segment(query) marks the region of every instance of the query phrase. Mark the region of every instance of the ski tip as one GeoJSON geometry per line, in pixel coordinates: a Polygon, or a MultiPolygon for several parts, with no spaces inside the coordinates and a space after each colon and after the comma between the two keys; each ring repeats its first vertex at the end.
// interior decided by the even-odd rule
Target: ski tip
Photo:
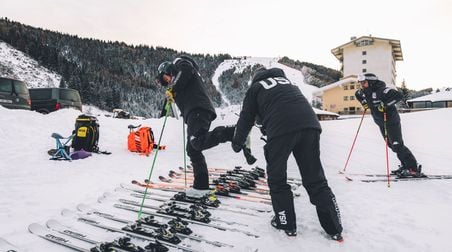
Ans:
{"type": "Polygon", "coordinates": [[[78,204],[76,208],[80,211],[82,212],[86,212],[90,210],[92,208],[88,205],[83,203],[79,204],[78,204]]]}
{"type": "Polygon", "coordinates": [[[68,217],[70,216],[74,216],[75,214],[74,212],[68,209],[64,209],[61,211],[61,215],[64,216],[68,217]]]}
{"type": "Polygon", "coordinates": [[[131,183],[133,184],[137,184],[140,183],[136,180],[132,180],[131,183]]]}
{"type": "Polygon", "coordinates": [[[97,200],[97,202],[102,203],[106,202],[108,199],[108,198],[104,196],[100,196],[97,200]]]}
{"type": "Polygon", "coordinates": [[[46,230],[43,226],[37,223],[33,223],[28,226],[29,233],[30,232],[34,234],[37,234],[45,232],[46,230]]]}
{"type": "Polygon", "coordinates": [[[51,219],[46,222],[46,226],[49,228],[60,228],[64,227],[61,223],[54,219],[51,219]]]}

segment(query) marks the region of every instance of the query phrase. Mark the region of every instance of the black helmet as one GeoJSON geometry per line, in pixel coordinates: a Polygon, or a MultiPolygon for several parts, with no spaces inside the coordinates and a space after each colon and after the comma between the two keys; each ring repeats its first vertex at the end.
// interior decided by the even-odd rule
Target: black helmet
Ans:
{"type": "Polygon", "coordinates": [[[163,74],[172,75],[173,73],[174,66],[172,62],[168,61],[165,61],[161,63],[158,68],[157,82],[159,82],[162,86],[166,86],[170,83],[165,82],[163,78],[163,74]]]}

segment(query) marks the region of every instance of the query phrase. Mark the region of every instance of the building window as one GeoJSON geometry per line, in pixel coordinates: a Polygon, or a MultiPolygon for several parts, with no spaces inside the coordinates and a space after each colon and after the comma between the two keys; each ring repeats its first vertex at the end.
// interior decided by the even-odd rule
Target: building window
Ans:
{"type": "Polygon", "coordinates": [[[350,96],[350,100],[353,101],[351,100],[355,100],[355,96],[350,96]]]}
{"type": "Polygon", "coordinates": [[[350,86],[350,90],[351,90],[355,89],[355,85],[351,84],[350,86]]]}
{"type": "Polygon", "coordinates": [[[348,101],[348,96],[345,96],[343,97],[344,101],[348,101]]]}
{"type": "Polygon", "coordinates": [[[343,90],[348,90],[348,86],[346,85],[344,85],[343,88],[343,90]]]}
{"type": "Polygon", "coordinates": [[[347,112],[348,110],[348,108],[343,108],[345,109],[343,110],[347,112]]]}
{"type": "Polygon", "coordinates": [[[367,60],[362,60],[362,64],[366,64],[367,62],[367,60]]]}
{"type": "Polygon", "coordinates": [[[362,51],[362,55],[367,55],[367,51],[362,51]]]}
{"type": "Polygon", "coordinates": [[[365,68],[361,70],[363,71],[361,72],[366,73],[367,71],[367,69],[365,68]]]}

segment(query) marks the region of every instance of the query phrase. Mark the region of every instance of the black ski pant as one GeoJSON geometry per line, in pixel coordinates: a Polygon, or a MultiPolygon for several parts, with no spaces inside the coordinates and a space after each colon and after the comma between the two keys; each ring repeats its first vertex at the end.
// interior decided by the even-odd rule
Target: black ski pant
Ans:
{"type": "MultiPolygon", "coordinates": [[[[404,144],[402,136],[401,125],[400,123],[391,124],[387,123],[388,142],[388,146],[397,156],[401,163],[404,168],[417,168],[417,161],[412,153],[404,144]]],[[[385,131],[384,124],[378,124],[381,133],[384,139],[385,137],[385,131]]]]}
{"type": "Polygon", "coordinates": [[[212,113],[206,110],[199,109],[190,112],[186,121],[187,127],[187,139],[186,150],[192,164],[194,173],[194,180],[193,187],[196,189],[209,189],[209,182],[208,171],[206,161],[202,151],[211,148],[227,141],[231,141],[234,133],[235,127],[229,127],[219,126],[209,132],[209,130],[213,117],[212,113]]]}
{"type": "Polygon", "coordinates": [[[274,212],[275,212],[278,228],[283,229],[296,229],[296,218],[294,209],[293,196],[290,185],[287,182],[287,161],[290,154],[293,153],[301,175],[303,185],[307,191],[311,203],[315,205],[320,223],[323,228],[328,234],[333,235],[342,232],[342,228],[339,209],[334,195],[327,183],[321,163],[320,158],[319,142],[320,138],[320,131],[316,129],[307,129],[296,132],[287,134],[270,139],[264,148],[265,156],[267,163],[268,183],[274,212]]]}

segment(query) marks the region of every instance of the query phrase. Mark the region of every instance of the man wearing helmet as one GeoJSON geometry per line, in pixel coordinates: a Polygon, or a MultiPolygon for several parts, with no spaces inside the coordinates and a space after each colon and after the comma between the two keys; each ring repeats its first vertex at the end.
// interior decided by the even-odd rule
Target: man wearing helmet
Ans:
{"type": "Polygon", "coordinates": [[[358,74],[358,81],[361,85],[361,89],[356,90],[355,96],[365,109],[370,109],[374,122],[379,126],[381,134],[385,137],[385,126],[387,131],[388,141],[388,145],[397,156],[401,163],[400,168],[392,172],[400,177],[418,177],[422,176],[421,169],[412,153],[404,144],[402,137],[400,118],[395,105],[398,102],[402,99],[402,94],[395,89],[386,86],[384,82],[378,79],[376,75],[371,73],[358,74]],[[384,120],[384,113],[386,113],[387,119],[386,126],[384,120]]]}
{"type": "Polygon", "coordinates": [[[186,190],[187,196],[200,197],[209,193],[209,179],[206,161],[202,151],[210,148],[227,141],[231,141],[234,133],[235,126],[230,127],[219,126],[209,132],[210,124],[217,116],[211,101],[204,87],[203,79],[199,73],[197,64],[190,58],[185,56],[181,56],[172,62],[166,61],[160,64],[158,71],[157,81],[164,87],[169,87],[166,93],[169,100],[175,102],[181,111],[184,121],[187,125],[187,142],[186,149],[194,170],[194,177],[193,188],[186,190]]]}

